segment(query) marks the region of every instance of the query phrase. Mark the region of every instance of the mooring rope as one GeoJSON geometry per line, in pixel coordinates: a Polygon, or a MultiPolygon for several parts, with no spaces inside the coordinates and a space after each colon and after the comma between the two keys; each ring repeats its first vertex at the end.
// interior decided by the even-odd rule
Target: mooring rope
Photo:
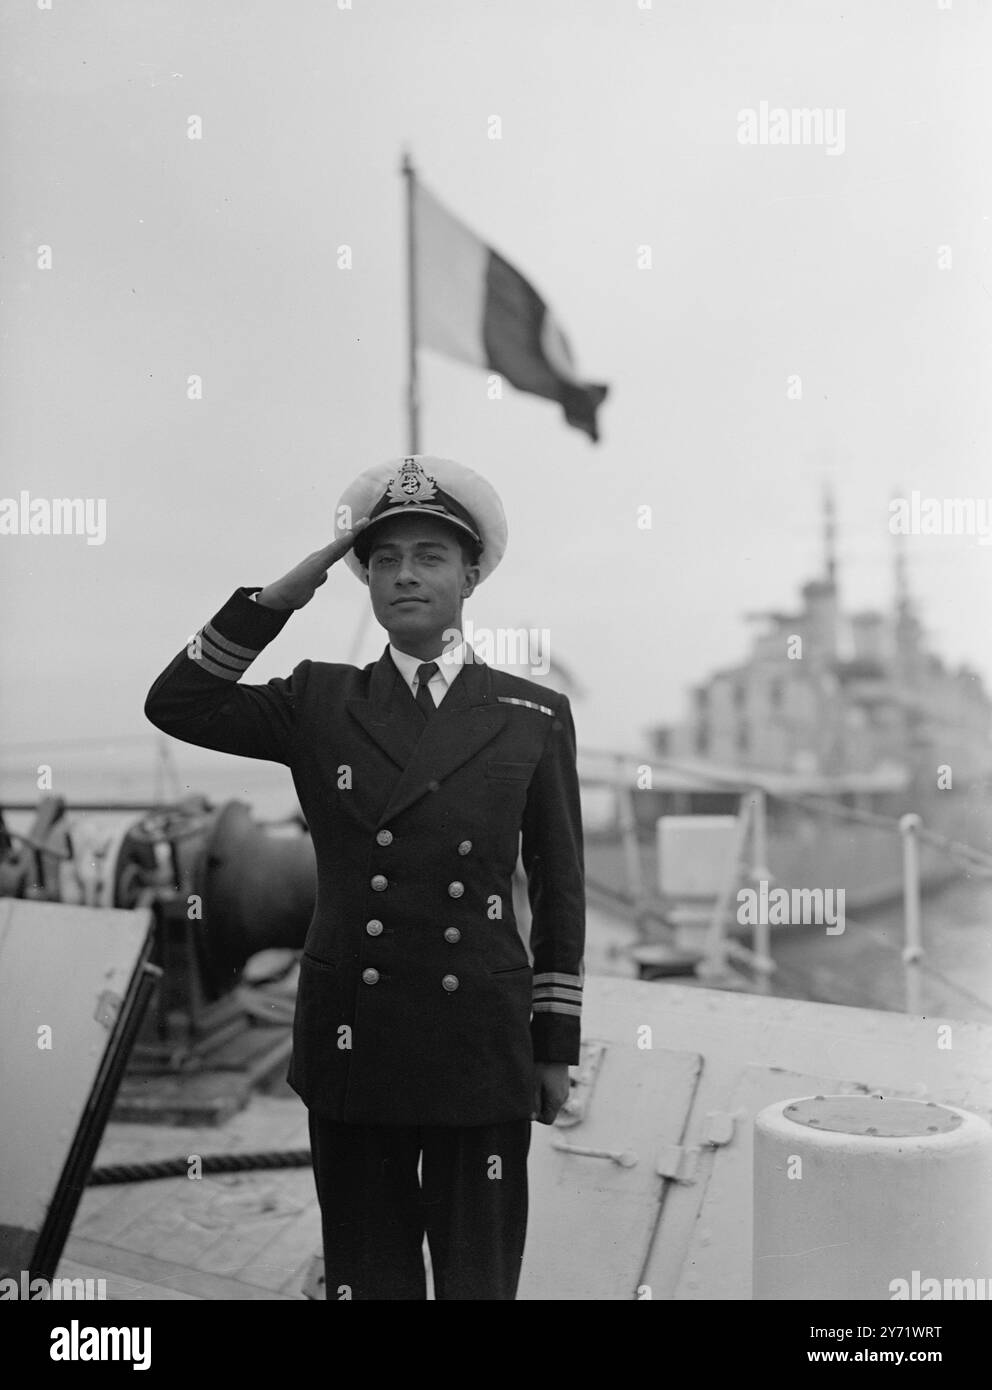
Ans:
{"type": "Polygon", "coordinates": [[[129,1164],[117,1164],[92,1169],[87,1179],[87,1187],[139,1182],[176,1177],[187,1177],[195,1161],[201,1175],[310,1167],[312,1154],[309,1149],[291,1150],[181,1157],[170,1159],[129,1164]]]}

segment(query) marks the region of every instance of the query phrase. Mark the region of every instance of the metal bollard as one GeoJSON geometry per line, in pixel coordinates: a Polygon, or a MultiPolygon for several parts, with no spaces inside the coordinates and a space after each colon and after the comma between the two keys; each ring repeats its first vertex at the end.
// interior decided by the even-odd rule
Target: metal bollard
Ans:
{"type": "Polygon", "coordinates": [[[880,1300],[920,1298],[919,1288],[939,1289],[936,1298],[973,1298],[980,1279],[983,1290],[992,1265],[992,1129],[986,1119],[949,1105],[879,1096],[837,1095],[776,1102],[756,1115],[754,1137],[753,1298],[767,1300],[880,1300]]]}

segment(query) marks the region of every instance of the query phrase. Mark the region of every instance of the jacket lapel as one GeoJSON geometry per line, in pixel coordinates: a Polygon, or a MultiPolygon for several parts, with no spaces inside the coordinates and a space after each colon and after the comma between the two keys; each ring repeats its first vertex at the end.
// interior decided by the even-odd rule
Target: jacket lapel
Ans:
{"type": "Polygon", "coordinates": [[[425,726],[425,721],[392,659],[387,645],[372,671],[368,700],[347,700],[347,708],[369,736],[401,770],[405,768],[410,760],[425,726]]]}
{"type": "Polygon", "coordinates": [[[494,698],[491,669],[477,658],[464,664],[432,718],[425,721],[389,654],[388,645],[372,673],[369,701],[349,701],[347,707],[368,734],[402,771],[377,822],[377,828],[399,815],[475,755],[505,727],[508,713],[494,698]]]}

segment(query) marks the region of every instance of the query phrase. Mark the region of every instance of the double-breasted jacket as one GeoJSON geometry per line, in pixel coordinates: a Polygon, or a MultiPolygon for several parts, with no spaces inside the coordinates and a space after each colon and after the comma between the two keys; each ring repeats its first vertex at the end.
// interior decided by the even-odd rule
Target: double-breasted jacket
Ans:
{"type": "Polygon", "coordinates": [[[430,721],[425,719],[386,649],[369,667],[303,660],[288,677],[253,686],[238,680],[291,615],[255,604],[244,587],[236,592],[162,672],[148,694],[144,711],[155,726],[178,739],[211,749],[288,765],[315,848],[318,893],[301,960],[289,1082],[310,1108],[338,1120],[357,1123],[475,1125],[529,1117],[533,1108],[533,1062],[578,1062],[584,931],[583,848],[574,725],[567,697],[532,682],[494,670],[471,653],[430,721]],[[512,879],[519,854],[526,872],[532,921],[527,951],[514,919],[512,879]]]}

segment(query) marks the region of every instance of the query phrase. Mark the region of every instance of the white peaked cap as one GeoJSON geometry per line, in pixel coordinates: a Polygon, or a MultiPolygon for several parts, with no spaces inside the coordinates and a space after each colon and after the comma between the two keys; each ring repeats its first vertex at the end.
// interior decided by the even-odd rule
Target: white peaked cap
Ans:
{"type": "Polygon", "coordinates": [[[507,542],[507,524],[500,499],[489,481],[458,461],[422,454],[396,458],[367,469],[350,484],[340,499],[338,515],[347,518],[348,526],[367,515],[370,523],[359,535],[357,546],[346,553],[345,562],[357,577],[364,579],[365,569],[360,556],[367,555],[369,539],[378,524],[393,517],[407,515],[439,518],[472,537],[481,545],[480,582],[489,575],[501,561],[507,542]]]}

